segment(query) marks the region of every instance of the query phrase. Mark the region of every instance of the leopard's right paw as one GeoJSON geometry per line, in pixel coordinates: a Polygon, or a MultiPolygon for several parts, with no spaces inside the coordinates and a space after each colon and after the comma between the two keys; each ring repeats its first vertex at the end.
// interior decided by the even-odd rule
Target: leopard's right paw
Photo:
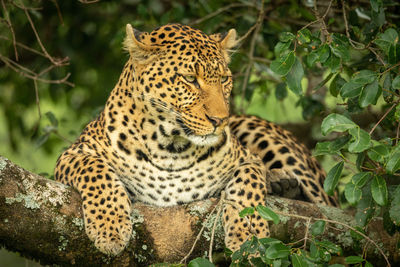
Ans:
{"type": "Polygon", "coordinates": [[[127,211],[121,211],[119,215],[117,212],[112,211],[108,213],[104,214],[102,210],[98,210],[96,214],[91,214],[85,217],[85,229],[88,236],[94,243],[97,249],[98,249],[103,253],[108,255],[115,256],[122,252],[125,248],[130,240],[132,231],[132,223],[128,214],[127,211]]]}

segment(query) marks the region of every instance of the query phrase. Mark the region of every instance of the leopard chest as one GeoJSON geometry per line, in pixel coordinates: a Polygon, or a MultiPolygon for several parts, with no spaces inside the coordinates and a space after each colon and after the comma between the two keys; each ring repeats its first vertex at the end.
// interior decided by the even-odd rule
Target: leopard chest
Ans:
{"type": "Polygon", "coordinates": [[[139,201],[158,206],[168,206],[186,203],[207,198],[218,195],[228,182],[236,166],[235,162],[232,158],[232,152],[228,156],[229,148],[225,151],[219,151],[219,153],[210,154],[208,158],[200,161],[197,157],[190,158],[183,164],[176,164],[177,168],[163,168],[146,157],[132,159],[131,163],[125,163],[125,166],[129,165],[129,168],[123,168],[119,174],[120,178],[128,192],[135,201],[139,201]]]}

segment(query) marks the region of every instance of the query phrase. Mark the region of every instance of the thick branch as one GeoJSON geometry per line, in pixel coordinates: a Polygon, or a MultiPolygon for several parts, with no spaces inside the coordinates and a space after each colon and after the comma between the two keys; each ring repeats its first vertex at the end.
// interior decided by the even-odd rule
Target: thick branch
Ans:
{"type": "MultiPolygon", "coordinates": [[[[69,187],[31,173],[17,166],[4,158],[0,157],[0,244],[13,251],[18,251],[26,257],[35,259],[44,264],[72,265],[97,266],[107,264],[115,266],[135,266],[158,262],[178,262],[188,253],[207,214],[217,202],[215,199],[197,202],[187,205],[165,208],[151,207],[136,202],[134,219],[135,224],[132,241],[129,246],[122,254],[115,258],[109,258],[97,251],[85,234],[82,218],[81,207],[81,201],[78,193],[69,187]]],[[[338,209],[314,205],[298,201],[269,197],[268,204],[271,208],[287,214],[300,215],[313,218],[322,217],[351,225],[355,225],[353,217],[338,209]]],[[[306,221],[295,217],[282,217],[282,222],[276,226],[272,226],[272,235],[286,242],[294,242],[304,238],[306,221]]],[[[395,248],[399,236],[391,237],[383,230],[381,220],[377,219],[370,224],[368,236],[380,245],[393,263],[399,262],[400,252],[395,248]]],[[[351,237],[343,226],[332,225],[324,236],[343,247],[346,253],[352,253],[355,246],[351,237]]],[[[215,217],[211,216],[204,233],[192,255],[193,257],[203,255],[202,251],[208,250],[208,242],[215,217]]],[[[368,245],[368,256],[375,262],[383,262],[383,258],[372,245],[368,245]]],[[[218,248],[223,246],[223,235],[221,227],[217,228],[214,242],[218,248]]]]}

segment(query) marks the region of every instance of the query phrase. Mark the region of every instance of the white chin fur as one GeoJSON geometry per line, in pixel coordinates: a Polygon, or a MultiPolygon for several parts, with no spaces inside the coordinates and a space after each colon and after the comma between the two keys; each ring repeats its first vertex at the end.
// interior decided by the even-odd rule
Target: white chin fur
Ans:
{"type": "Polygon", "coordinates": [[[201,136],[191,135],[186,138],[194,144],[200,146],[212,146],[217,144],[220,139],[220,136],[216,135],[211,135],[201,136]]]}

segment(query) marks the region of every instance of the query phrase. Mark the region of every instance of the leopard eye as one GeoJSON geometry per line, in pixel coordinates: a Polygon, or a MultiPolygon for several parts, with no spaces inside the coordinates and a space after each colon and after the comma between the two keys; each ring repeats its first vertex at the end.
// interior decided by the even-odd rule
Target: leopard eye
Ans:
{"type": "Polygon", "coordinates": [[[221,76],[221,83],[226,83],[224,82],[228,81],[229,76],[228,76],[224,75],[226,76],[221,76]]]}
{"type": "Polygon", "coordinates": [[[190,83],[192,83],[196,82],[196,76],[194,75],[185,75],[183,76],[186,81],[190,83]]]}

